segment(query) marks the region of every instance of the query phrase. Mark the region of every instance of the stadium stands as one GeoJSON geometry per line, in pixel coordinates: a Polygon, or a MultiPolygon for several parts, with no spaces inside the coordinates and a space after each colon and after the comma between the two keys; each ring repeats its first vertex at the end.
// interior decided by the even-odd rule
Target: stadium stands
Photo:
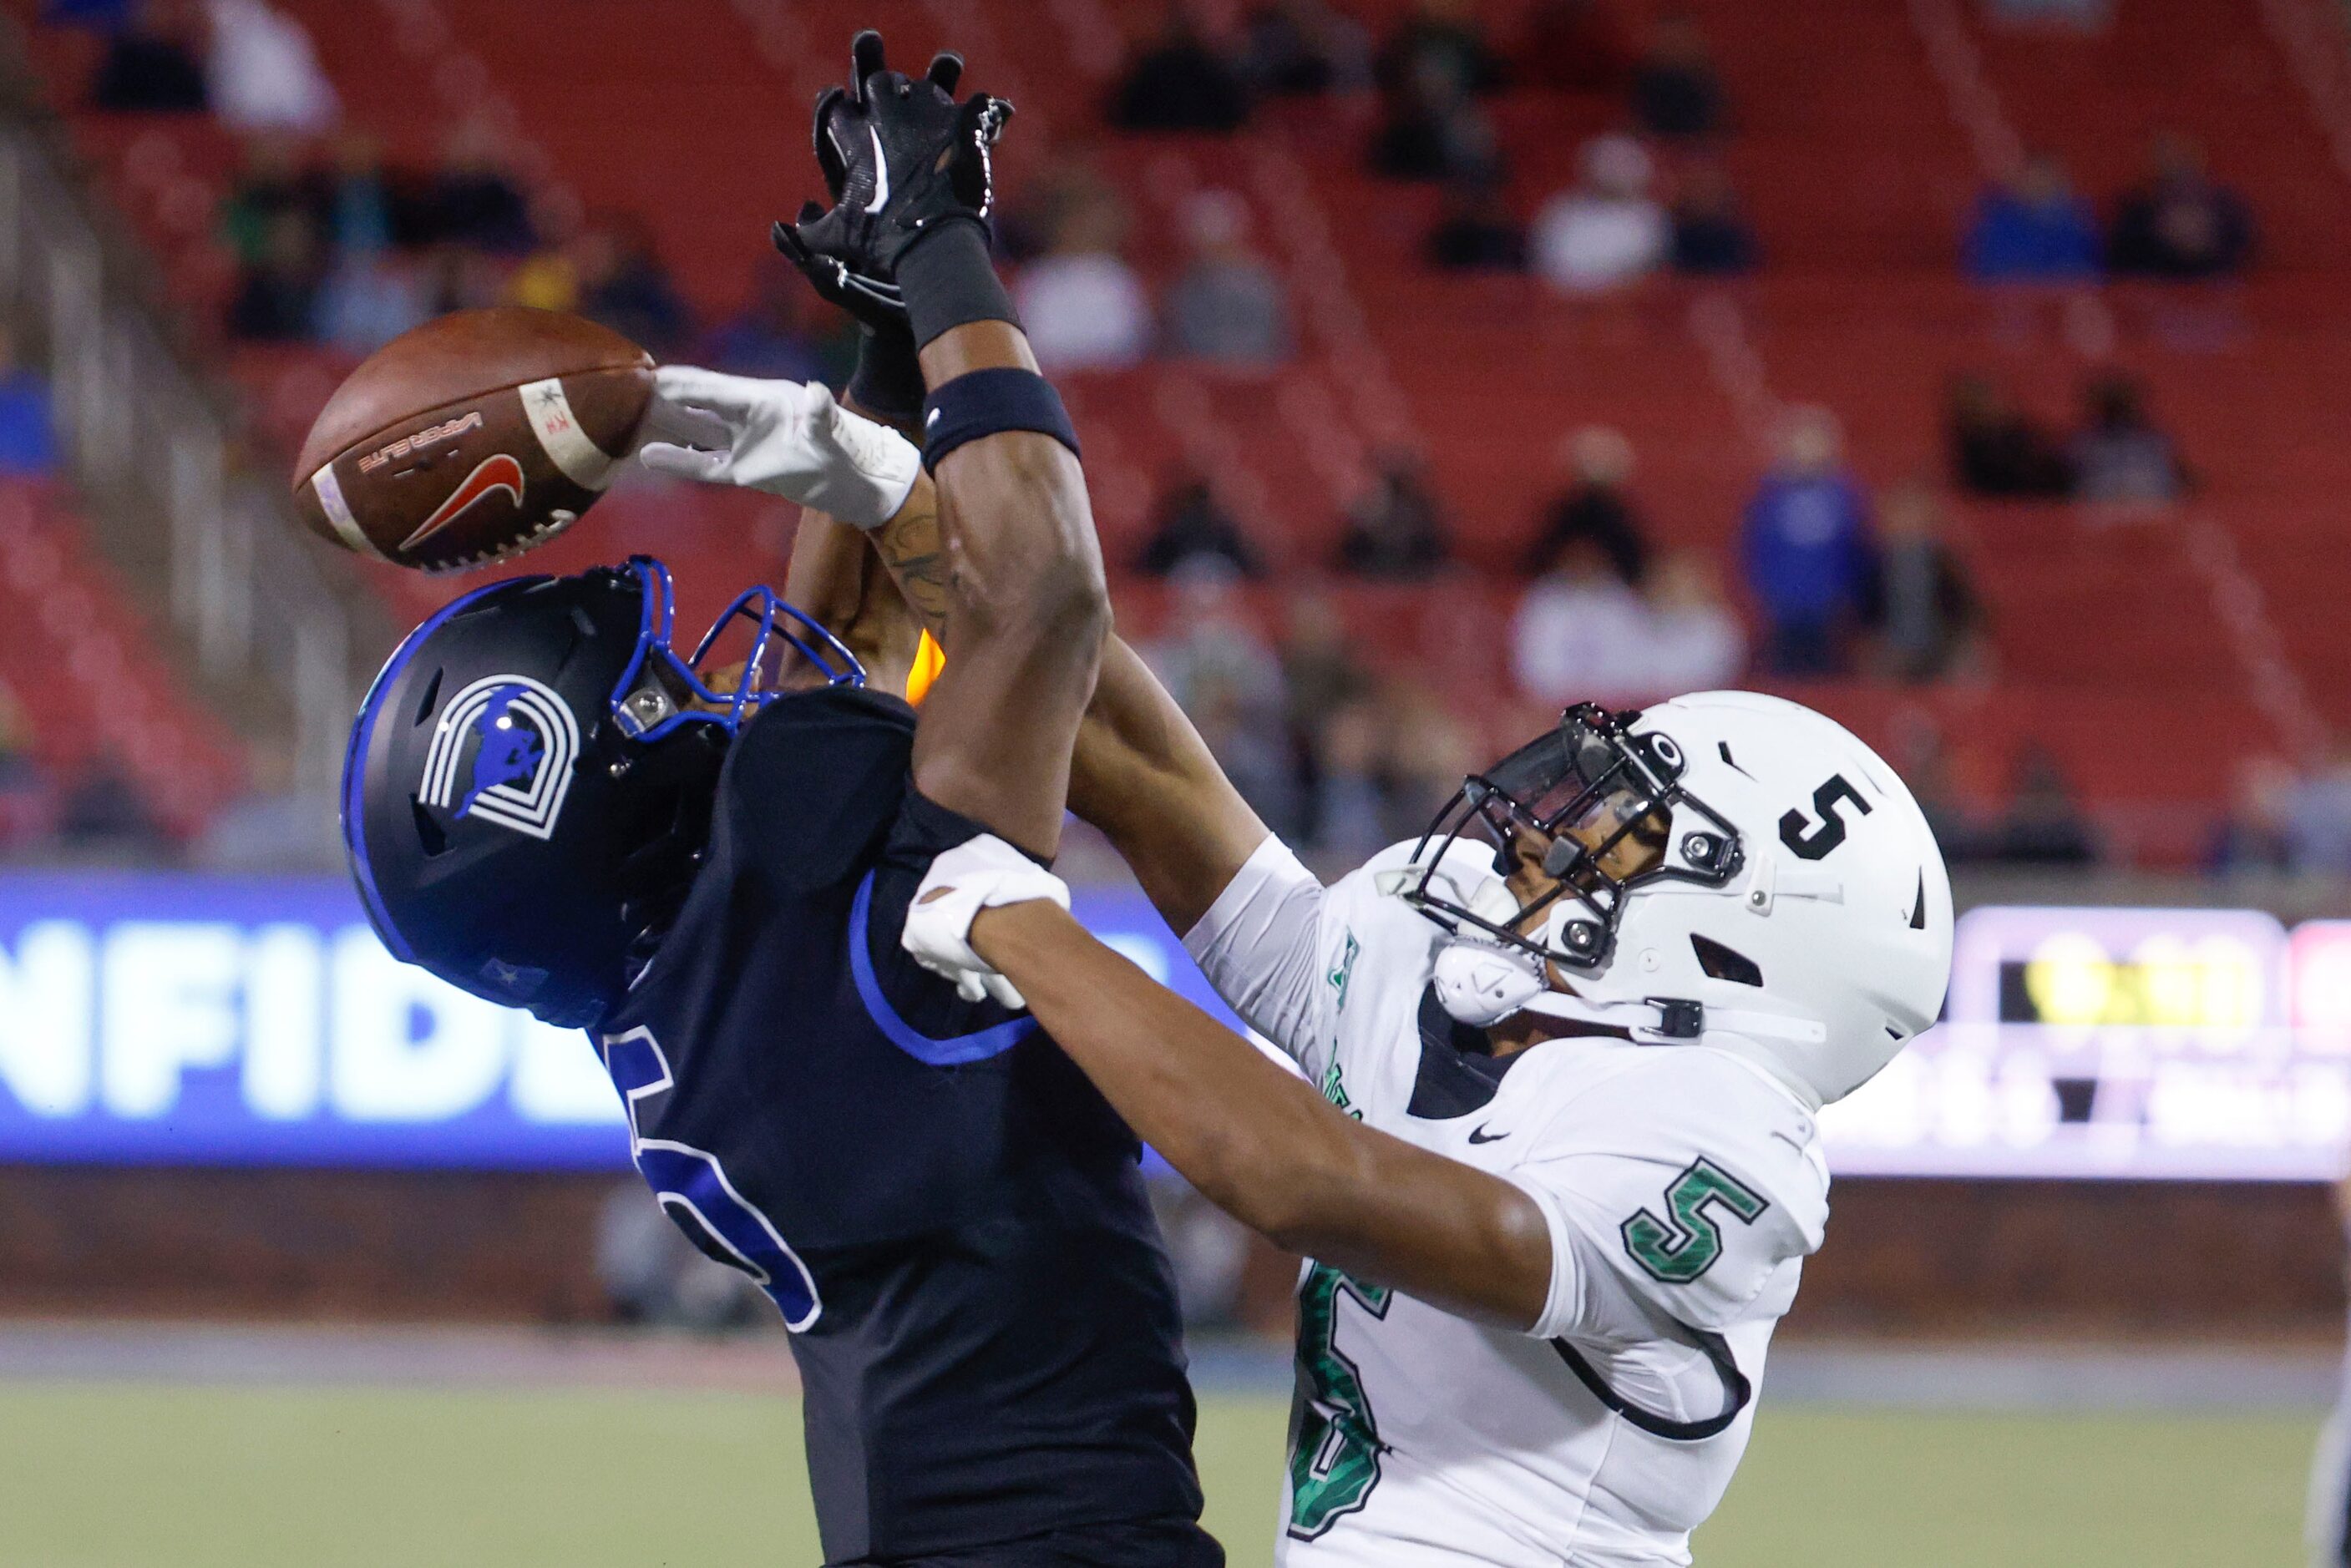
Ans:
{"type": "MultiPolygon", "coordinates": [[[[779,171],[853,26],[876,24],[908,53],[955,41],[1021,110],[1002,162],[1013,193],[1060,150],[1081,146],[1127,192],[1137,217],[1130,252],[1148,282],[1165,281],[1186,195],[1214,185],[1240,192],[1290,293],[1304,352],[1263,377],[1165,366],[1069,377],[1112,558],[1131,558],[1160,476],[1183,459],[1216,473],[1231,505],[1263,524],[1279,575],[1294,582],[1325,561],[1369,456],[1392,446],[1425,450],[1474,579],[1429,597],[1363,589],[1342,603],[1370,659],[1414,659],[1489,722],[1517,722],[1499,663],[1512,566],[1551,484],[1560,435],[1590,420],[1625,429],[1642,456],[1641,498],[1663,543],[1720,551],[1730,540],[1774,408],[1819,400],[1844,420],[1860,474],[1877,484],[1938,467],[1942,389],[1955,369],[1991,368],[2041,406],[2069,403],[2085,370],[2114,364],[2143,379],[2192,465],[2197,493],[2179,512],[2105,523],[2062,506],[1965,505],[1963,550],[1989,602],[1999,680],[1989,691],[1805,691],[1886,745],[1919,712],[1964,727],[1995,775],[2022,745],[2045,743],[2115,825],[2189,815],[2190,826],[2121,836],[2156,859],[2189,858],[2241,753],[2301,746],[2351,714],[2351,653],[2336,609],[2351,582],[2327,540],[2351,465],[2333,410],[2351,358],[2351,312],[2327,272],[2351,238],[2351,186],[2304,90],[2289,0],[2137,0],[2105,34],[2009,33],[1941,0],[1702,1],[1736,124],[1723,156],[1760,228],[1766,272],[1729,287],[1661,282],[1608,301],[1563,303],[1530,279],[1431,275],[1418,255],[1437,197],[1364,171],[1365,106],[1279,102],[1236,138],[1116,136],[1098,130],[1099,108],[1127,50],[1156,25],[1156,7],[1031,0],[675,0],[653,25],[632,0],[572,0],[555,25],[541,10],[423,0],[303,1],[299,15],[353,121],[380,135],[394,161],[435,158],[459,119],[481,116],[511,136],[523,172],[572,192],[586,210],[645,213],[686,296],[713,319],[747,293],[765,220],[807,193],[779,171]],[[2064,299],[1990,295],[1960,280],[1952,258],[1966,209],[2001,147],[2050,147],[2101,196],[2135,181],[2158,126],[2196,135],[2260,215],[2261,265],[2243,283],[2184,288],[2109,286],[2064,299]]],[[[36,60],[102,181],[162,256],[168,286],[203,332],[214,330],[232,273],[211,217],[239,156],[233,140],[202,118],[140,119],[74,111],[93,45],[68,29],[32,27],[36,60]]],[[[628,485],[547,562],[563,567],[639,543],[670,556],[699,603],[744,573],[737,542],[748,528],[770,570],[778,534],[754,503],[628,485]]],[[[1521,210],[1568,182],[1580,140],[1614,121],[1607,103],[1517,84],[1494,104],[1521,210]]],[[[225,352],[265,437],[290,447],[343,363],[324,349],[245,345],[225,352]]],[[[382,572],[383,588],[405,612],[419,612],[443,587],[382,572]]],[[[1155,625],[1157,596],[1137,584],[1118,590],[1129,627],[1155,625]]],[[[1378,33],[1408,7],[1384,0],[1353,9],[1378,33]]],[[[1279,596],[1255,595],[1259,616],[1279,623],[1279,596]]],[[[1490,18],[1507,38],[1519,6],[1490,18]]]]}

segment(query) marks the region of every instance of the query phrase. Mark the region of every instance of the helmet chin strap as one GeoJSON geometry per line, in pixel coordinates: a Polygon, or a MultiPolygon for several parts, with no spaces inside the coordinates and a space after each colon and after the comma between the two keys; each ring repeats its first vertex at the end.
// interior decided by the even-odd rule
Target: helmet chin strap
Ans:
{"type": "Polygon", "coordinates": [[[1437,956],[1431,981],[1441,1006],[1456,1021],[1479,1028],[1489,1027],[1520,1012],[1623,1030],[1635,1044],[1731,1044],[1713,1036],[1816,1044],[1826,1041],[1826,1026],[1817,1020],[1755,1010],[1705,1006],[1694,1000],[1657,997],[1595,1001],[1552,987],[1542,961],[1524,950],[1465,938],[1447,942],[1437,956]]]}

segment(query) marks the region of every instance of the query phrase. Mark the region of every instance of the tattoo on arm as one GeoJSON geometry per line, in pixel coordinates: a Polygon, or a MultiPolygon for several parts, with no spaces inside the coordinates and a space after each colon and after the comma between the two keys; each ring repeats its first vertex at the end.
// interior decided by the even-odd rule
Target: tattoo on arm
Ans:
{"type": "Polygon", "coordinates": [[[954,569],[946,552],[936,504],[936,494],[928,483],[921,483],[898,514],[871,535],[881,560],[909,605],[935,638],[944,634],[954,581],[954,569]]]}

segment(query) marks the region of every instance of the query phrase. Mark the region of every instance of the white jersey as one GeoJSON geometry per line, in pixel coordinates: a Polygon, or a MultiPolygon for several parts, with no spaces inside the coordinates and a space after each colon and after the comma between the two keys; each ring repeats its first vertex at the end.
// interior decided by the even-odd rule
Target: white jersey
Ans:
{"type": "Polygon", "coordinates": [[[1558,1038],[1502,1059],[1463,1049],[1428,986],[1442,932],[1395,896],[1410,846],[1397,846],[1325,890],[1277,840],[1269,839],[1185,940],[1213,986],[1253,1027],[1290,1055],[1332,1102],[1378,1129],[1513,1181],[1536,1201],[1550,1223],[1555,1273],[1541,1321],[1523,1334],[1481,1325],[1310,1262],[1301,1282],[1299,1378],[1279,1562],[1298,1568],[1549,1568],[1688,1563],[1688,1534],[1717,1505],[1745,1448],[1771,1331],[1794,1298],[1802,1260],[1822,1242],[1828,1180],[1813,1113],[1757,1066],[1708,1046],[1636,1046],[1611,1038],[1558,1038]]]}

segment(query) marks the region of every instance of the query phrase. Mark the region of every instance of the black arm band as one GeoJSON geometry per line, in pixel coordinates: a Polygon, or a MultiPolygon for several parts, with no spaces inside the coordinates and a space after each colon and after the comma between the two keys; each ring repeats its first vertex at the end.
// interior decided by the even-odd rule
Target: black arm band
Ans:
{"type": "Polygon", "coordinates": [[[1074,455],[1081,455],[1078,436],[1060,396],[1048,380],[1032,371],[1011,368],[992,368],[967,372],[934,390],[926,400],[923,425],[925,465],[933,472],[943,458],[964,443],[1003,431],[1020,431],[1042,433],[1062,443],[1074,455]]]}
{"type": "Polygon", "coordinates": [[[860,323],[858,359],[846,389],[850,399],[871,415],[893,422],[911,422],[920,418],[925,399],[925,384],[916,350],[909,334],[903,327],[880,329],[860,323]]]}
{"type": "Polygon", "coordinates": [[[941,220],[935,231],[919,236],[897,259],[894,270],[918,349],[953,327],[977,321],[998,320],[1019,326],[1019,317],[989,257],[987,232],[982,222],[966,216],[941,220]]]}

